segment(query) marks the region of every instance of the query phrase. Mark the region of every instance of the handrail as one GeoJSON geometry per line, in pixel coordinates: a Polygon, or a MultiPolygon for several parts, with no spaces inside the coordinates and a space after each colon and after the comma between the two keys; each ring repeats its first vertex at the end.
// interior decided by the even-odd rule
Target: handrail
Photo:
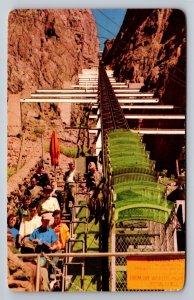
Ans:
{"type": "MultiPolygon", "coordinates": [[[[116,257],[120,256],[124,257],[128,257],[131,259],[139,259],[143,258],[162,259],[183,258],[185,258],[185,251],[181,251],[179,252],[148,252],[140,253],[134,252],[136,253],[130,252],[102,252],[94,253],[96,252],[86,253],[49,253],[46,255],[50,258],[55,257],[61,258],[72,257],[92,258],[90,257],[116,257]]],[[[40,259],[43,254],[39,253],[32,253],[30,254],[13,254],[15,255],[19,258],[37,258],[36,282],[36,284],[35,289],[37,293],[40,289],[40,283],[39,278],[40,280],[40,259]]]]}
{"type": "MultiPolygon", "coordinates": [[[[170,251],[166,252],[143,252],[145,253],[139,252],[100,252],[74,253],[75,252],[67,253],[47,253],[47,256],[50,257],[58,257],[62,258],[69,257],[106,257],[117,256],[115,257],[121,256],[128,257],[126,256],[137,257],[158,257],[167,258],[165,257],[172,256],[182,257],[185,255],[185,251],[178,251],[176,252],[170,251]]],[[[33,258],[34,257],[40,257],[43,255],[40,253],[20,254],[21,253],[17,254],[13,254],[15,255],[22,258],[25,257],[33,258]]]]}

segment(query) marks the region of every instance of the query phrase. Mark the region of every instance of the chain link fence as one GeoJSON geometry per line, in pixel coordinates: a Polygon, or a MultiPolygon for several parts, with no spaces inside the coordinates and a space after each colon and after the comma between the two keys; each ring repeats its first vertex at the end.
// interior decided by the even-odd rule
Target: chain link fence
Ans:
{"type": "MultiPolygon", "coordinates": [[[[129,221],[131,222],[119,223],[115,229],[116,236],[115,237],[115,252],[150,252],[161,252],[174,251],[174,229],[172,223],[165,225],[151,221],[129,221]]],[[[115,291],[127,291],[127,278],[126,261],[126,257],[118,256],[115,261],[115,291]]]]}

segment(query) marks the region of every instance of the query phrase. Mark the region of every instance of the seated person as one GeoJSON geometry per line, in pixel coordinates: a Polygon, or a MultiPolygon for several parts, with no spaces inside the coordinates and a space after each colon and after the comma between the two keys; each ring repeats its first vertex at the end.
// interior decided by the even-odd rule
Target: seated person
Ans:
{"type": "MultiPolygon", "coordinates": [[[[70,236],[70,234],[69,229],[67,225],[61,222],[61,212],[60,210],[56,210],[53,212],[54,222],[51,226],[51,227],[55,232],[58,238],[58,239],[52,247],[50,247],[51,250],[57,252],[62,252],[62,250],[64,250],[66,246],[66,242],[69,240],[70,236]]],[[[55,265],[59,262],[59,258],[58,257],[54,257],[52,260],[55,265]]],[[[51,267],[50,273],[55,273],[55,272],[51,267]]]]}
{"type": "Polygon", "coordinates": [[[51,228],[53,228],[58,237],[58,239],[51,249],[54,250],[60,250],[65,248],[67,240],[69,240],[70,236],[70,234],[69,229],[67,225],[61,222],[61,212],[60,210],[56,210],[53,212],[54,222],[51,226],[51,228]]]}
{"type": "Polygon", "coordinates": [[[49,223],[50,219],[48,215],[49,214],[43,214],[41,217],[41,226],[40,226],[33,231],[29,237],[29,241],[31,241],[36,244],[40,246],[42,246],[42,250],[45,252],[49,252],[51,251],[54,244],[58,239],[58,238],[55,232],[52,228],[49,227],[49,223]]]}
{"type": "Polygon", "coordinates": [[[28,243],[28,240],[30,235],[34,230],[35,229],[41,225],[41,218],[42,217],[38,216],[37,210],[37,206],[38,204],[34,202],[32,202],[29,206],[29,208],[30,216],[26,217],[23,217],[20,225],[19,232],[18,243],[21,248],[21,252],[22,252],[22,248],[28,243]]]}
{"type": "Polygon", "coordinates": [[[91,221],[93,217],[94,215],[96,219],[95,223],[97,223],[99,218],[102,211],[103,200],[103,196],[102,191],[104,180],[102,172],[98,171],[94,162],[90,162],[88,166],[88,172],[86,176],[86,185],[89,192],[89,201],[88,205],[90,212],[90,216],[89,221],[91,221]]]}
{"type": "Polygon", "coordinates": [[[37,181],[35,177],[32,177],[31,180],[31,184],[28,188],[29,191],[32,198],[32,201],[36,200],[37,202],[41,197],[43,188],[42,190],[42,187],[37,185],[37,181]]]}
{"type": "Polygon", "coordinates": [[[29,208],[30,203],[31,205],[32,199],[30,196],[24,196],[22,199],[22,203],[23,203],[21,207],[18,209],[17,214],[19,218],[19,224],[20,224],[23,217],[28,217],[30,215],[29,208]]]}
{"type": "Polygon", "coordinates": [[[19,187],[18,192],[18,196],[21,201],[25,196],[30,196],[31,195],[27,187],[26,186],[26,185],[19,184],[18,187],[19,187]]]}
{"type": "MultiPolygon", "coordinates": [[[[51,248],[57,240],[58,239],[56,234],[54,230],[49,227],[48,228],[49,222],[49,216],[47,214],[43,214],[41,218],[41,225],[33,231],[29,237],[29,243],[30,241],[33,246],[35,246],[35,252],[39,252],[44,251],[42,252],[48,253],[52,251],[51,248]]],[[[45,267],[47,262],[45,257],[41,255],[40,262],[41,270],[45,270],[47,269],[43,267],[45,267]]],[[[43,279],[46,289],[47,291],[48,283],[48,272],[47,270],[46,274],[43,279]]]]}
{"type": "Polygon", "coordinates": [[[64,187],[66,194],[66,201],[65,206],[66,212],[71,214],[71,209],[70,207],[74,204],[75,200],[76,188],[76,183],[80,181],[81,180],[81,176],[80,173],[75,170],[75,163],[73,162],[71,162],[67,165],[69,165],[69,169],[64,175],[65,187],[64,187]]]}
{"type": "Polygon", "coordinates": [[[7,234],[8,241],[8,245],[9,245],[14,248],[16,247],[17,243],[18,236],[19,232],[17,228],[15,227],[17,219],[17,216],[15,214],[11,213],[7,218],[7,228],[8,236],[7,234]]]}
{"type": "Polygon", "coordinates": [[[48,185],[50,185],[50,180],[48,175],[45,170],[43,165],[39,165],[39,166],[36,172],[32,177],[32,178],[30,179],[35,178],[37,182],[37,185],[43,187],[43,188],[47,186],[48,185]]]}
{"type": "Polygon", "coordinates": [[[61,191],[57,189],[57,182],[55,180],[51,180],[51,192],[50,196],[53,197],[57,198],[59,205],[61,210],[63,210],[63,198],[62,193],[61,191]]]}
{"type": "Polygon", "coordinates": [[[58,202],[56,198],[51,196],[52,189],[51,191],[50,185],[49,187],[43,189],[44,198],[39,201],[38,206],[38,214],[41,215],[45,214],[46,213],[50,216],[50,220],[49,225],[51,225],[52,224],[54,220],[52,214],[55,210],[60,210],[60,208],[58,202]]]}

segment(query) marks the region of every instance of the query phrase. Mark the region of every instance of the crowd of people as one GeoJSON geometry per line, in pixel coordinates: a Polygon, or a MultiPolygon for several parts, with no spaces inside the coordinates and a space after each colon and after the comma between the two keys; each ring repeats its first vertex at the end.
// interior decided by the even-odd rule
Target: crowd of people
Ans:
{"type": "MultiPolygon", "coordinates": [[[[94,217],[96,224],[102,215],[103,197],[102,191],[104,182],[102,173],[98,171],[95,162],[90,162],[88,166],[88,171],[85,175],[75,170],[75,161],[69,162],[69,170],[64,173],[64,190],[58,189],[56,180],[50,180],[49,176],[46,172],[43,165],[39,166],[36,172],[30,179],[30,184],[25,184],[20,187],[20,197],[21,205],[16,214],[12,213],[8,215],[7,219],[8,245],[17,252],[25,253],[44,252],[44,253],[65,251],[67,242],[70,238],[70,229],[62,218],[65,214],[70,223],[72,219],[72,209],[75,203],[76,189],[77,184],[81,186],[88,194],[88,207],[90,214],[88,221],[89,223],[94,217]]],[[[41,259],[41,268],[46,267],[46,260],[44,256],[41,259]]],[[[57,265],[58,260],[56,257],[54,260],[57,265]]],[[[44,281],[48,282],[47,274],[44,281]]],[[[48,286],[47,282],[44,286],[48,286]]],[[[55,271],[53,269],[51,273],[55,271]]]]}

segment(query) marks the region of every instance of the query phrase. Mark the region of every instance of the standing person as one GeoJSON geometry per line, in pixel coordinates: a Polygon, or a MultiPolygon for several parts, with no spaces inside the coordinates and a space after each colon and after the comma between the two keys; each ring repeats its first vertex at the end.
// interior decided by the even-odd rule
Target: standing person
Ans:
{"type": "Polygon", "coordinates": [[[52,213],[56,210],[60,210],[60,208],[58,202],[56,198],[51,196],[52,189],[49,187],[48,187],[43,190],[44,196],[44,198],[39,201],[38,206],[38,214],[41,215],[45,214],[46,213],[50,216],[50,220],[49,225],[51,225],[52,224],[54,219],[53,220],[52,213]]]}
{"type": "Polygon", "coordinates": [[[93,218],[95,215],[95,223],[97,224],[99,218],[101,213],[102,213],[103,197],[102,191],[103,185],[104,180],[102,172],[98,171],[94,162],[90,162],[88,165],[88,171],[86,179],[86,184],[89,194],[89,201],[88,205],[90,212],[89,223],[93,218]]]}
{"type": "Polygon", "coordinates": [[[38,227],[41,225],[41,218],[42,217],[38,216],[37,209],[38,204],[34,202],[32,202],[29,206],[30,216],[26,217],[23,217],[20,225],[19,232],[18,243],[21,248],[21,253],[22,251],[22,247],[26,247],[24,246],[28,243],[30,234],[38,227]]]}
{"type": "Polygon", "coordinates": [[[64,187],[66,194],[66,199],[65,206],[66,212],[71,214],[71,210],[70,207],[74,204],[75,200],[76,188],[76,183],[80,181],[81,180],[81,176],[80,173],[75,170],[75,163],[73,162],[71,162],[67,165],[69,165],[69,169],[64,175],[65,187],[64,187]]]}

